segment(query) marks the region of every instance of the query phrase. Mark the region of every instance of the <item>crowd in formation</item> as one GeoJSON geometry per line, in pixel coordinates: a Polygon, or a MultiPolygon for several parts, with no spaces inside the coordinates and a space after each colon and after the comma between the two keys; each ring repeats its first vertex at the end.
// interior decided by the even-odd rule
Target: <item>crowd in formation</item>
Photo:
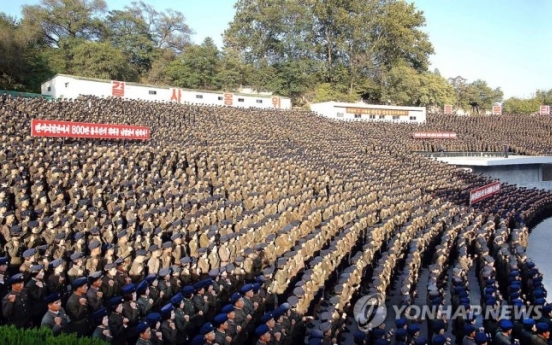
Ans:
{"type": "Polygon", "coordinates": [[[448,331],[460,344],[512,344],[515,336],[525,345],[545,345],[552,321],[541,274],[525,253],[530,228],[549,211],[552,201],[551,193],[503,184],[499,194],[469,207],[469,190],[490,183],[487,178],[418,156],[410,151],[433,151],[437,146],[456,151],[502,151],[505,143],[516,153],[549,154],[552,121],[547,118],[478,117],[474,118],[430,116],[425,125],[332,121],[308,112],[228,108],[86,97],[76,100],[51,101],[3,97],[0,110],[0,297],[2,301],[1,323],[25,327],[48,327],[54,332],[96,337],[114,344],[336,344],[351,338],[358,344],[446,344],[448,331]],[[418,321],[400,314],[393,325],[383,324],[371,330],[357,329],[351,323],[352,307],[361,295],[376,294],[384,299],[396,283],[403,306],[413,305],[422,267],[429,267],[427,306],[443,307],[446,294],[451,294],[452,307],[500,308],[504,304],[542,306],[547,313],[539,318],[485,320],[483,332],[476,332],[474,317],[418,321]],[[118,141],[30,137],[30,120],[34,118],[86,122],[141,125],[151,127],[150,141],[118,141]],[[459,140],[412,140],[412,132],[428,130],[455,131],[459,140]],[[469,286],[466,275],[475,265],[480,287],[469,286]],[[470,301],[470,289],[481,288],[481,301],[470,301]],[[426,324],[431,337],[420,336],[420,327],[426,324]]]}

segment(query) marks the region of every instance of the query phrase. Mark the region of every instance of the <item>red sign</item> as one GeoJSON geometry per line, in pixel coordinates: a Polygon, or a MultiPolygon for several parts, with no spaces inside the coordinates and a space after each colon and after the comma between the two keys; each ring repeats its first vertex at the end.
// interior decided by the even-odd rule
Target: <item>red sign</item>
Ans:
{"type": "Polygon", "coordinates": [[[223,97],[224,99],[224,105],[228,106],[232,106],[233,104],[233,94],[229,93],[224,93],[223,97]]]}
{"type": "Polygon", "coordinates": [[[182,91],[181,89],[171,88],[170,89],[171,94],[170,101],[175,101],[179,102],[181,101],[182,91]]]}
{"type": "Polygon", "coordinates": [[[470,205],[471,205],[487,198],[499,192],[500,190],[500,182],[495,182],[490,184],[489,184],[479,188],[475,189],[470,192],[470,205]]]}
{"type": "Polygon", "coordinates": [[[416,132],[414,133],[413,134],[413,138],[418,139],[454,139],[458,138],[456,133],[446,132],[416,132]]]}
{"type": "Polygon", "coordinates": [[[445,105],[444,108],[444,114],[447,115],[451,115],[453,110],[453,106],[451,105],[445,105]]]}
{"type": "Polygon", "coordinates": [[[501,115],[502,113],[502,107],[499,105],[496,105],[492,106],[492,114],[495,115],[501,115]]]}
{"type": "Polygon", "coordinates": [[[31,136],[36,137],[92,138],[103,139],[122,139],[145,140],[150,139],[150,130],[148,127],[113,124],[106,124],[88,123],[61,121],[57,121],[34,119],[31,122],[31,136]]]}
{"type": "Polygon", "coordinates": [[[113,81],[111,82],[112,86],[112,96],[117,97],[124,97],[125,93],[125,83],[120,81],[113,81]]]}
{"type": "Polygon", "coordinates": [[[550,106],[546,105],[541,105],[540,108],[540,115],[550,115],[550,106]]]}

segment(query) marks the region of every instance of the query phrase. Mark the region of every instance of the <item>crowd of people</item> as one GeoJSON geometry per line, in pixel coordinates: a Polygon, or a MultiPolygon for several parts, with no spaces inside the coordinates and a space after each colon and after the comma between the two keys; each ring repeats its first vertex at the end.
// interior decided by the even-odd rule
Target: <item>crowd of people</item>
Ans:
{"type": "MultiPolygon", "coordinates": [[[[445,331],[452,331],[457,341],[471,341],[481,345],[493,338],[493,344],[511,344],[520,330],[514,327],[524,320],[487,320],[484,333],[477,334],[472,320],[427,321],[431,337],[420,336],[419,328],[425,321],[400,316],[394,325],[383,324],[372,330],[356,329],[351,323],[352,307],[361,295],[377,294],[385,298],[397,279],[403,305],[413,305],[422,267],[430,267],[427,305],[440,306],[450,292],[454,308],[478,304],[492,309],[512,302],[547,306],[541,274],[525,254],[529,229],[551,209],[552,194],[503,184],[499,194],[470,207],[469,190],[488,184],[489,179],[416,155],[412,151],[433,151],[437,146],[456,151],[502,151],[504,143],[519,154],[548,154],[552,147],[549,117],[476,117],[430,116],[424,125],[333,121],[308,112],[217,107],[93,97],[52,101],[5,97],[0,107],[0,297],[2,301],[1,324],[50,328],[54,334],[67,333],[100,338],[114,344],[336,344],[352,339],[359,344],[384,345],[390,343],[443,345],[446,341],[445,331]],[[151,127],[150,141],[43,138],[29,136],[32,118],[83,122],[139,125],[151,127]],[[466,274],[474,264],[480,277],[482,301],[470,301],[466,274]],[[413,140],[414,131],[457,131],[458,140],[413,140]],[[447,291],[447,275],[451,269],[453,286],[447,291]],[[384,327],[397,329],[392,335],[384,327]]],[[[535,321],[534,337],[547,337],[550,315],[535,321]]]]}

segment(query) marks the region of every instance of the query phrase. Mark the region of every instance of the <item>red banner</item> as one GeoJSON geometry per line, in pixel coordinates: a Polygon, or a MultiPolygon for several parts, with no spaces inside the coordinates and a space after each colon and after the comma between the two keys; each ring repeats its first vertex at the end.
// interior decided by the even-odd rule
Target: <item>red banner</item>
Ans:
{"type": "Polygon", "coordinates": [[[150,139],[150,130],[148,127],[112,124],[82,123],[78,122],[58,121],[34,119],[31,122],[31,135],[34,137],[53,137],[76,138],[116,139],[146,140],[150,139]]]}
{"type": "Polygon", "coordinates": [[[470,205],[471,205],[487,198],[499,192],[500,190],[500,182],[495,182],[490,184],[489,184],[479,188],[475,189],[470,192],[470,205]]]}
{"type": "Polygon", "coordinates": [[[453,106],[451,105],[444,105],[444,114],[447,115],[451,115],[453,111],[453,106]]]}
{"type": "Polygon", "coordinates": [[[492,106],[492,114],[495,115],[501,115],[502,113],[502,107],[499,105],[496,105],[492,106]]]}
{"type": "Polygon", "coordinates": [[[413,138],[418,139],[454,139],[458,138],[456,133],[446,132],[416,132],[414,133],[413,134],[413,138]]]}
{"type": "Polygon", "coordinates": [[[115,97],[124,97],[125,95],[125,82],[119,81],[111,81],[112,89],[112,96],[115,97]]]}
{"type": "Polygon", "coordinates": [[[550,115],[550,106],[546,105],[541,105],[540,108],[540,115],[550,115]]]}

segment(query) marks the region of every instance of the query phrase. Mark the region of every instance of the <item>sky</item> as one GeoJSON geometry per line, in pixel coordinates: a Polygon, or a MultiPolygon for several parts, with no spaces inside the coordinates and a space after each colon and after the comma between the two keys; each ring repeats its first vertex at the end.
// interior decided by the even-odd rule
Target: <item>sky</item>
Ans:
{"type": "MultiPolygon", "coordinates": [[[[491,88],[501,87],[505,99],[511,97],[530,98],[537,89],[552,89],[552,69],[548,61],[552,55],[552,28],[549,23],[549,19],[552,15],[552,0],[408,0],[424,13],[427,25],[423,30],[428,33],[436,53],[430,57],[431,69],[437,68],[445,78],[461,76],[471,82],[478,79],[485,80],[491,88]]],[[[205,37],[211,37],[219,47],[222,46],[222,34],[234,16],[234,0],[145,0],[161,10],[171,8],[182,12],[186,16],[188,25],[196,32],[191,39],[196,43],[201,43],[205,37]]],[[[5,0],[0,10],[12,16],[20,17],[22,5],[34,5],[40,0],[5,0]]],[[[121,9],[133,0],[106,0],[109,9],[121,9]]]]}

